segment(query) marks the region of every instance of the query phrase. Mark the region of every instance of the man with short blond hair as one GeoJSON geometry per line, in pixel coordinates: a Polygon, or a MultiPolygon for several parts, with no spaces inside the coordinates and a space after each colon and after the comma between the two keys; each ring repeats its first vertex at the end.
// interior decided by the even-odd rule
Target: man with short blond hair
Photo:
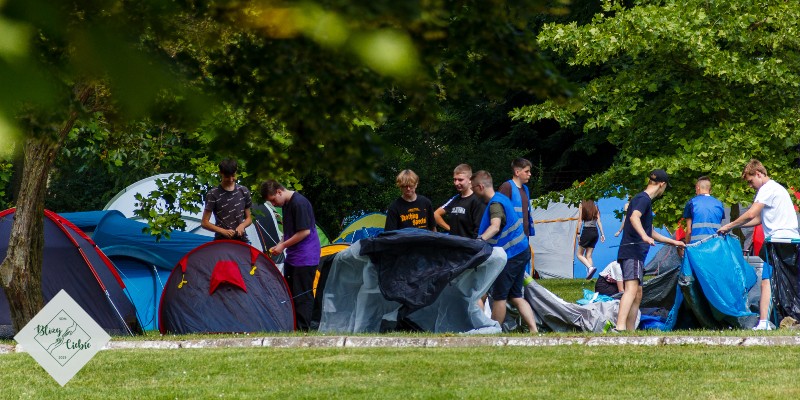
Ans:
{"type": "Polygon", "coordinates": [[[441,227],[453,235],[471,238],[473,239],[477,237],[479,225],[484,211],[485,205],[474,193],[471,187],[472,168],[467,164],[460,164],[454,169],[453,178],[454,185],[458,193],[435,211],[434,215],[437,225],[441,227]]]}
{"type": "MultiPolygon", "coordinates": [[[[718,232],[724,234],[737,227],[751,227],[761,224],[763,228],[765,238],[798,239],[800,235],[797,218],[789,192],[783,186],[771,179],[762,163],[756,159],[751,159],[746,165],[741,176],[756,193],[753,203],[750,208],[737,219],[721,227],[718,232]]],[[[761,294],[759,305],[759,323],[753,330],[771,330],[768,320],[772,292],[770,282],[773,267],[766,256],[766,246],[763,246],[760,256],[764,261],[762,271],[761,294]]],[[[787,245],[787,244],[773,243],[772,247],[776,250],[787,245]]],[[[790,246],[794,250],[794,245],[788,244],[790,246]]]]}
{"type": "Polygon", "coordinates": [[[416,191],[419,181],[419,176],[413,171],[409,169],[405,169],[398,174],[396,178],[396,185],[401,191],[401,196],[395,200],[388,206],[384,231],[391,231],[406,228],[414,228],[427,229],[435,232],[436,228],[432,203],[427,197],[417,194],[416,191]]]}

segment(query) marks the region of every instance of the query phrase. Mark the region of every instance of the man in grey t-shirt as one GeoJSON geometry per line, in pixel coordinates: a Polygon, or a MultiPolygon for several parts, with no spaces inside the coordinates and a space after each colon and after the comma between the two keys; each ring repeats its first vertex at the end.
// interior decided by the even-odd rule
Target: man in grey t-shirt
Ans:
{"type": "Polygon", "coordinates": [[[227,239],[238,240],[249,243],[245,230],[252,222],[251,213],[252,199],[248,189],[236,183],[238,165],[236,161],[231,159],[226,159],[219,163],[221,180],[220,185],[208,191],[201,224],[202,227],[215,233],[215,240],[227,239]],[[210,223],[210,218],[213,213],[215,220],[215,224],[210,223]]]}

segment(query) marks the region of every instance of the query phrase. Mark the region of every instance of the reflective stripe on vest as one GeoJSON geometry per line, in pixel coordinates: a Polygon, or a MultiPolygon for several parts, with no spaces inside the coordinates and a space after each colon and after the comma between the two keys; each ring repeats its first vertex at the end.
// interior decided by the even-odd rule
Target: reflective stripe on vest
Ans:
{"type": "Polygon", "coordinates": [[[523,252],[528,246],[528,242],[524,232],[521,219],[517,217],[510,200],[504,195],[498,192],[489,202],[484,212],[479,229],[479,234],[482,234],[491,224],[490,208],[492,203],[499,203],[503,206],[506,217],[506,223],[500,232],[493,237],[486,241],[494,247],[500,247],[505,250],[509,258],[513,257],[523,252]]]}

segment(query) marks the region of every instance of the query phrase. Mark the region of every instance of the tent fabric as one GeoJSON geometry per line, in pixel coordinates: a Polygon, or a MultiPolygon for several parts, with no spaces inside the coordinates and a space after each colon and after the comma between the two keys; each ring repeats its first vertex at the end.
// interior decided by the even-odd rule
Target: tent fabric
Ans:
{"type": "Polygon", "coordinates": [[[246,293],[247,289],[240,271],[235,262],[228,260],[224,260],[222,261],[218,261],[211,274],[209,293],[210,296],[215,292],[220,285],[226,283],[242,289],[246,293]]]}
{"type": "Polygon", "coordinates": [[[774,317],[772,322],[778,324],[784,317],[791,317],[800,321],[800,277],[800,266],[798,266],[800,246],[794,243],[777,243],[767,239],[763,246],[766,248],[767,260],[773,268],[773,275],[770,281],[772,292],[774,317]]]}
{"type": "Polygon", "coordinates": [[[282,275],[274,263],[262,252],[242,242],[227,240],[219,240],[202,245],[188,253],[178,263],[166,283],[159,308],[159,331],[163,334],[213,333],[234,332],[286,332],[295,330],[294,310],[291,294],[282,275]],[[220,284],[214,290],[210,290],[216,269],[221,268],[224,273],[220,284]],[[235,281],[241,279],[240,284],[229,285],[231,279],[235,281]]]}
{"type": "Polygon", "coordinates": [[[362,239],[335,255],[323,294],[320,331],[344,333],[381,332],[382,320],[393,321],[431,332],[500,333],[500,325],[487,317],[477,305],[477,300],[486,292],[505,265],[506,259],[505,251],[487,246],[473,240],[416,229],[403,229],[389,234],[385,233],[375,238],[362,239]],[[422,274],[417,276],[407,276],[395,285],[384,286],[396,274],[405,275],[422,274]],[[398,320],[398,314],[404,305],[410,310],[403,320],[398,320]],[[469,262],[482,258],[485,251],[489,251],[488,257],[475,266],[469,262]],[[380,266],[395,265],[401,271],[392,272],[380,266]],[[418,291],[411,290],[414,282],[422,284],[418,291]],[[404,266],[401,260],[412,260],[404,266]],[[455,267],[456,260],[465,263],[455,267]],[[393,300],[386,297],[384,293],[392,296],[393,300]],[[465,242],[475,242],[472,247],[465,242]],[[472,265],[466,269],[462,265],[472,265]],[[381,256],[378,252],[388,253],[381,256]]]}
{"type": "Polygon", "coordinates": [[[737,318],[753,315],[748,308],[748,292],[755,283],[757,278],[754,269],[743,259],[741,246],[738,240],[732,236],[713,236],[709,239],[701,241],[694,245],[687,246],[681,271],[684,276],[694,276],[702,287],[703,294],[710,304],[718,312],[726,316],[737,318]]]}
{"type": "Polygon", "coordinates": [[[322,312],[323,299],[328,277],[336,255],[340,252],[350,247],[350,244],[330,244],[321,248],[321,258],[317,270],[314,286],[314,303],[310,325],[311,329],[315,330],[319,329],[322,312]]]}
{"type": "Polygon", "coordinates": [[[368,237],[374,237],[383,232],[386,220],[386,215],[382,213],[369,213],[360,217],[348,225],[336,238],[332,240],[332,243],[352,243],[358,240],[368,237]]]}
{"type": "MultiPolygon", "coordinates": [[[[45,209],[44,216],[44,242],[42,272],[42,293],[45,303],[63,289],[108,333],[114,335],[141,333],[141,329],[137,321],[134,306],[124,293],[125,285],[111,262],[87,235],[67,220],[55,213],[45,209]]],[[[9,209],[0,213],[0,257],[4,258],[7,253],[12,224],[14,219],[15,209],[9,209]]],[[[0,337],[12,337],[15,333],[11,322],[10,309],[5,294],[0,287],[0,337]]]]}
{"type": "Polygon", "coordinates": [[[261,246],[261,250],[268,254],[273,261],[277,264],[280,270],[283,270],[282,265],[285,259],[285,252],[275,256],[269,255],[269,249],[278,244],[282,239],[282,234],[277,221],[276,214],[273,208],[264,204],[254,204],[251,211],[253,222],[261,246]]]}
{"type": "Polygon", "coordinates": [[[534,280],[524,287],[524,296],[533,309],[538,329],[559,332],[602,332],[607,321],[616,322],[619,306],[619,300],[592,303],[581,305],[566,302],[539,284],[534,280]]]}
{"type": "Polygon", "coordinates": [[[484,262],[492,253],[491,246],[482,241],[447,235],[414,228],[408,228],[400,230],[387,232],[362,243],[360,255],[368,256],[377,269],[380,291],[386,299],[402,303],[411,312],[429,305],[450,281],[467,269],[476,267],[484,262]]]}
{"type": "Polygon", "coordinates": [[[117,211],[100,210],[102,211],[85,211],[81,212],[59,213],[59,215],[69,221],[84,232],[91,236],[91,234],[96,228],[99,222],[108,214],[117,211]]]}
{"type": "Polygon", "coordinates": [[[158,307],[164,286],[173,268],[188,252],[201,245],[213,241],[211,237],[176,231],[172,232],[169,238],[163,238],[157,241],[155,237],[142,232],[146,224],[126,218],[120,211],[106,211],[102,219],[98,222],[93,235],[94,240],[116,265],[127,287],[127,294],[136,307],[137,316],[142,327],[146,330],[155,330],[158,326],[158,307]]]}

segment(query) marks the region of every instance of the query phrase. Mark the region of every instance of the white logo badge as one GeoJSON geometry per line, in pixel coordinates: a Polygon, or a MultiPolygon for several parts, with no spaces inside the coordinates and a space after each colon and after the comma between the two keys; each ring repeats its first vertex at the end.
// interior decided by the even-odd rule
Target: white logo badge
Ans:
{"type": "Polygon", "coordinates": [[[62,387],[110,340],[110,336],[62,289],[14,338],[62,387]]]}

